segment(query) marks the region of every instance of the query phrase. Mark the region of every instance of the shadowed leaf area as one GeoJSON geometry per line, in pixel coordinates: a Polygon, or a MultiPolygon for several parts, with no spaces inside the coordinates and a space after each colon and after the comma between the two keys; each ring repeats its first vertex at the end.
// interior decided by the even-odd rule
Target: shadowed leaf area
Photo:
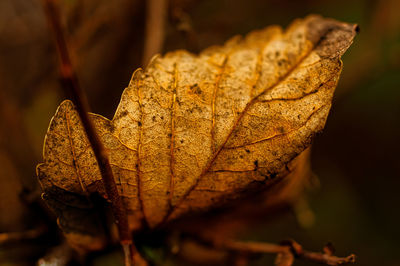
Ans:
{"type": "MultiPolygon", "coordinates": [[[[340,58],[350,45],[356,33],[356,26],[317,16],[310,16],[295,21],[284,31],[277,25],[249,33],[245,38],[234,37],[222,46],[211,47],[196,55],[183,51],[175,51],[160,57],[154,57],[145,70],[136,70],[124,94],[112,120],[91,113],[91,117],[108,153],[118,189],[128,212],[131,230],[138,230],[146,226],[154,228],[189,213],[210,210],[260,190],[274,186],[286,178],[293,169],[295,158],[309,146],[314,136],[323,129],[342,67],[340,58]]],[[[104,242],[104,235],[99,218],[95,216],[90,195],[96,193],[106,198],[98,166],[75,107],[68,99],[60,105],[50,124],[45,140],[43,156],[45,161],[37,167],[37,171],[44,193],[43,198],[56,213],[61,227],[70,243],[78,248],[90,250],[100,248],[104,242]]]]}

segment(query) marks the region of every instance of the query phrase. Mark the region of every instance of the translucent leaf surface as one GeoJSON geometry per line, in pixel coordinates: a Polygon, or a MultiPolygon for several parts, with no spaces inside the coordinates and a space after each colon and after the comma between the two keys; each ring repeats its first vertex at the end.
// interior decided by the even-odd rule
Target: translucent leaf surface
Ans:
{"type": "MultiPolygon", "coordinates": [[[[356,32],[356,26],[316,16],[294,21],[284,32],[279,26],[273,26],[248,34],[245,38],[235,37],[220,47],[212,47],[197,55],[182,51],[171,52],[162,57],[155,57],[145,70],[137,70],[123,96],[112,121],[97,115],[91,116],[109,154],[117,185],[129,213],[131,228],[139,226],[144,222],[153,227],[189,212],[209,209],[257,189],[267,187],[288,174],[287,165],[299,154],[309,146],[315,134],[323,129],[342,67],[340,58],[350,45],[356,32]]],[[[73,104],[65,100],[58,109],[50,124],[44,147],[44,162],[38,166],[38,174],[47,199],[56,191],[64,191],[57,200],[72,209],[79,208],[79,201],[62,195],[66,194],[84,198],[95,192],[105,196],[97,163],[73,104]]],[[[68,224],[72,231],[78,221],[70,220],[62,224],[68,224]]]]}

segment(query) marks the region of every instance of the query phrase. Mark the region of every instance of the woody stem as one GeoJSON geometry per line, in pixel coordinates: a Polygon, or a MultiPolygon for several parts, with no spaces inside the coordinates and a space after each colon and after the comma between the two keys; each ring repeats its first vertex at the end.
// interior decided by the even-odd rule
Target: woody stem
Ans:
{"type": "MultiPolygon", "coordinates": [[[[60,16],[56,0],[43,0],[45,13],[54,36],[55,45],[57,49],[59,57],[59,65],[62,85],[65,91],[70,95],[71,99],[75,105],[89,141],[96,158],[107,195],[111,203],[113,215],[118,229],[120,241],[125,250],[132,250],[131,247],[133,244],[132,236],[129,230],[128,221],[126,211],[121,198],[117,190],[107,152],[104,147],[96,131],[92,122],[89,118],[88,113],[90,110],[86,95],[80,86],[75,72],[71,62],[68,47],[66,42],[64,36],[60,20],[60,16]]],[[[125,252],[127,257],[126,261],[126,265],[132,265],[132,256],[131,252],[125,252]]]]}

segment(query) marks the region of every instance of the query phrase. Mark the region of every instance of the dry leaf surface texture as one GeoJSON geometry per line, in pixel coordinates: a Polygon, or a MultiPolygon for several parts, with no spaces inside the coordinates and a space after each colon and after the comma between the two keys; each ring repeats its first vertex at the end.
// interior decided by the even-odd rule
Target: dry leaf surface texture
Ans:
{"type": "MultiPolygon", "coordinates": [[[[295,20],[284,32],[278,25],[252,32],[243,38],[239,37],[232,38],[223,46],[210,47],[198,55],[183,51],[176,51],[153,59],[145,70],[136,70],[124,93],[112,121],[95,114],[90,115],[107,150],[118,189],[128,212],[131,228],[140,227],[144,224],[155,227],[189,212],[209,209],[246,194],[254,189],[265,188],[288,175],[287,165],[299,154],[309,146],[314,136],[323,129],[342,67],[340,58],[350,45],[356,32],[356,26],[317,16],[309,16],[304,19],[295,20]]],[[[67,99],[59,107],[51,122],[45,138],[43,161],[36,170],[44,192],[43,198],[56,211],[60,225],[69,238],[79,235],[80,245],[85,245],[82,235],[88,238],[99,233],[100,228],[89,196],[94,193],[105,195],[97,163],[75,108],[67,99]]]]}

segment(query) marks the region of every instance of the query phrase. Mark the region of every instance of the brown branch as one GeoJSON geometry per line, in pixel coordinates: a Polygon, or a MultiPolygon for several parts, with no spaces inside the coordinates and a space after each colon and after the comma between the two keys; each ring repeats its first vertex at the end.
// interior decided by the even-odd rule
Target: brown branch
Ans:
{"type": "Polygon", "coordinates": [[[290,241],[289,245],[290,245],[291,249],[295,256],[305,260],[311,261],[323,264],[330,265],[341,265],[353,263],[355,262],[356,256],[352,254],[346,257],[338,257],[333,255],[334,250],[331,244],[326,245],[323,250],[324,252],[323,253],[319,252],[313,252],[305,250],[303,250],[301,245],[294,241],[290,241]]]}
{"type": "Polygon", "coordinates": [[[142,61],[144,67],[154,55],[161,52],[163,46],[165,35],[165,25],[167,12],[166,11],[168,7],[167,4],[167,0],[146,0],[146,29],[145,36],[144,49],[142,61]]]}
{"type": "Polygon", "coordinates": [[[46,16],[54,34],[57,49],[60,60],[60,65],[61,79],[63,87],[70,95],[72,100],[76,107],[89,141],[94,152],[101,174],[108,198],[111,202],[112,209],[116,225],[118,229],[120,241],[123,247],[126,258],[126,265],[131,265],[132,258],[131,247],[133,243],[132,236],[129,230],[128,221],[125,208],[116,186],[107,153],[96,131],[92,122],[89,118],[88,113],[90,109],[85,93],[81,89],[76,75],[72,66],[68,49],[64,36],[60,20],[59,10],[56,4],[56,0],[44,0],[44,5],[46,16]]]}
{"type": "Polygon", "coordinates": [[[334,266],[354,263],[356,258],[354,254],[352,254],[346,257],[338,257],[333,255],[333,249],[331,246],[325,247],[323,253],[304,250],[301,245],[294,241],[287,241],[279,245],[275,244],[258,242],[245,242],[226,239],[210,239],[200,238],[200,241],[219,249],[236,252],[251,254],[261,254],[265,253],[274,254],[278,254],[274,265],[281,266],[289,266],[293,264],[294,258],[297,258],[318,263],[334,266]]]}
{"type": "Polygon", "coordinates": [[[215,247],[222,249],[241,252],[246,253],[281,253],[288,252],[290,248],[288,246],[268,243],[256,242],[246,242],[231,240],[223,239],[225,240],[218,241],[214,241],[213,243],[215,247]]]}
{"type": "Polygon", "coordinates": [[[43,226],[39,226],[39,227],[19,232],[8,232],[0,233],[0,245],[7,244],[7,243],[19,241],[33,239],[40,237],[42,235],[47,232],[47,227],[43,226]]]}

